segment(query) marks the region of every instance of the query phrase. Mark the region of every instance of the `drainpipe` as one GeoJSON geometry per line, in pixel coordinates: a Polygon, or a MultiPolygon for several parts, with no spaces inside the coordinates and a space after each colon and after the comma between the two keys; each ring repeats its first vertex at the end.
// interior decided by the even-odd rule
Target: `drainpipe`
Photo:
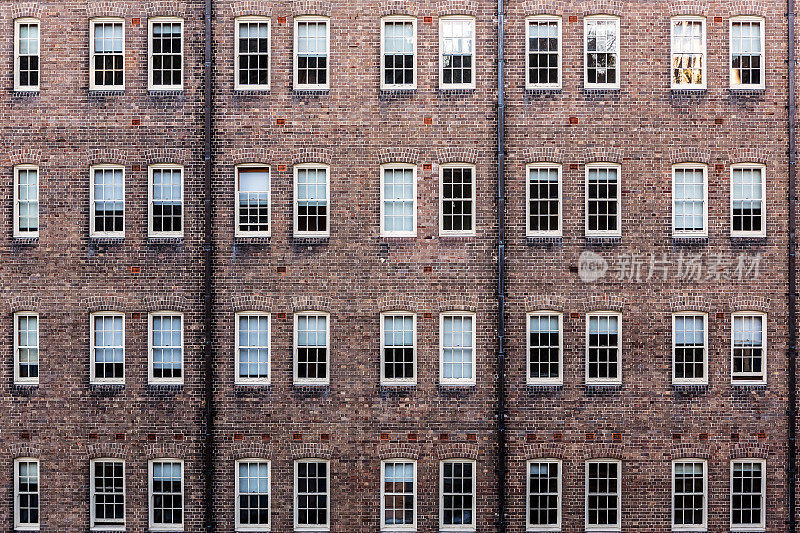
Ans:
{"type": "Polygon", "coordinates": [[[796,116],[795,91],[795,10],[794,0],[787,0],[788,32],[788,101],[789,155],[789,178],[788,191],[789,199],[788,278],[788,320],[789,324],[788,351],[788,404],[789,432],[788,469],[789,507],[790,511],[789,522],[789,533],[795,533],[797,529],[796,485],[797,481],[796,427],[797,421],[797,382],[796,378],[797,365],[797,297],[796,276],[797,272],[796,251],[796,152],[795,125],[796,116]]]}
{"type": "Polygon", "coordinates": [[[498,183],[497,214],[499,240],[498,245],[498,347],[497,371],[498,409],[497,421],[498,443],[498,463],[497,467],[498,483],[498,533],[506,533],[506,476],[507,469],[506,438],[506,413],[505,368],[506,364],[504,347],[505,329],[505,177],[504,173],[505,157],[505,114],[504,89],[504,0],[497,0],[497,23],[498,45],[497,49],[498,95],[497,124],[498,152],[497,175],[498,183]]]}

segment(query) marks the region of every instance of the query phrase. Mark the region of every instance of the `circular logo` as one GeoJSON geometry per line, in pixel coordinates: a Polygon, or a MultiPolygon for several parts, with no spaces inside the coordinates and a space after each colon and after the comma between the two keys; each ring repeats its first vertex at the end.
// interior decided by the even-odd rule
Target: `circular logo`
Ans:
{"type": "Polygon", "coordinates": [[[608,263],[603,257],[598,254],[591,251],[583,251],[579,257],[578,268],[579,277],[582,281],[587,283],[596,281],[604,276],[608,269],[608,263]]]}

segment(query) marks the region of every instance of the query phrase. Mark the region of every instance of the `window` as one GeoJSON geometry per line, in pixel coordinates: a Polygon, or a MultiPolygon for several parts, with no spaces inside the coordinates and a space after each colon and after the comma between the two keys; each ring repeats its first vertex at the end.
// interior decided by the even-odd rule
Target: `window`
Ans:
{"type": "Polygon", "coordinates": [[[470,460],[456,459],[441,461],[440,466],[440,531],[475,531],[476,527],[475,519],[476,499],[476,473],[475,462],[470,460]]]}
{"type": "Polygon", "coordinates": [[[381,169],[381,236],[416,236],[416,167],[405,165],[384,165],[381,169]]]}
{"type": "Polygon", "coordinates": [[[475,369],[475,344],[476,340],[475,317],[474,313],[452,312],[440,314],[440,382],[444,385],[472,385],[476,384],[475,369]]]}
{"type": "Polygon", "coordinates": [[[236,502],[236,531],[268,531],[270,527],[271,500],[270,495],[270,461],[258,459],[243,459],[236,462],[236,485],[237,489],[236,502]]]}
{"type": "Polygon", "coordinates": [[[149,20],[149,30],[150,34],[149,47],[150,68],[149,73],[149,90],[183,90],[183,20],[178,18],[166,18],[158,17],[149,20]]]}
{"type": "Polygon", "coordinates": [[[294,75],[294,88],[298,90],[324,90],[329,88],[329,22],[327,18],[302,16],[295,18],[295,34],[294,75]]]}
{"type": "Polygon", "coordinates": [[[39,236],[39,170],[37,166],[31,165],[19,165],[14,168],[14,219],[13,236],[34,238],[39,236]]]}
{"type": "Polygon", "coordinates": [[[149,235],[153,237],[179,237],[183,235],[183,168],[177,165],[158,165],[149,168],[150,179],[149,218],[149,235]]]}
{"type": "Polygon", "coordinates": [[[242,166],[236,168],[236,192],[237,196],[236,207],[236,236],[270,236],[271,197],[270,190],[270,168],[261,166],[242,166]]]}
{"type": "Polygon", "coordinates": [[[381,52],[382,61],[381,68],[381,89],[416,89],[416,19],[403,16],[390,16],[382,19],[381,52]]]}
{"type": "Polygon", "coordinates": [[[183,461],[175,459],[157,459],[149,462],[149,475],[150,479],[149,494],[149,522],[151,530],[164,531],[183,531],[183,523],[184,506],[183,497],[183,461]]]}
{"type": "Polygon", "coordinates": [[[620,89],[620,23],[619,18],[606,16],[591,16],[584,19],[585,47],[584,87],[588,89],[620,89]]]}
{"type": "Polygon", "coordinates": [[[236,19],[235,57],[235,90],[265,90],[270,88],[270,22],[268,18],[262,17],[240,17],[236,19]]]}
{"type": "Polygon", "coordinates": [[[621,507],[620,502],[621,486],[621,462],[617,460],[591,460],[586,462],[586,530],[601,531],[621,531],[621,507]]]}
{"type": "Polygon", "coordinates": [[[295,176],[294,232],[296,236],[329,236],[329,203],[330,197],[329,172],[327,166],[318,164],[297,165],[294,170],[295,176]]]}
{"type": "Polygon", "coordinates": [[[602,165],[589,165],[586,169],[587,180],[586,189],[586,236],[621,236],[621,200],[620,169],[619,165],[602,165]]]}
{"type": "Polygon", "coordinates": [[[38,91],[40,80],[40,24],[37,19],[29,18],[20,18],[15,21],[15,29],[14,52],[15,56],[14,91],[38,91]]]}
{"type": "Polygon", "coordinates": [[[28,384],[35,385],[39,383],[39,318],[36,313],[28,312],[22,312],[14,314],[14,325],[15,329],[14,340],[14,384],[28,384]]]}
{"type": "Polygon", "coordinates": [[[125,467],[123,461],[112,459],[96,459],[91,461],[91,485],[90,489],[91,499],[90,505],[91,509],[91,524],[92,530],[113,531],[125,531],[125,467]]]}
{"type": "Polygon", "coordinates": [[[527,462],[527,505],[526,510],[528,531],[561,531],[561,460],[532,460],[527,462]]]}
{"type": "Polygon", "coordinates": [[[90,215],[90,237],[124,237],[124,210],[125,206],[124,189],[124,168],[120,166],[112,166],[99,166],[91,168],[92,181],[90,189],[91,210],[90,215]]]}
{"type": "Polygon", "coordinates": [[[394,459],[382,461],[381,484],[381,531],[416,530],[416,512],[417,508],[416,493],[416,461],[404,459],[394,459]]]}
{"type": "Polygon", "coordinates": [[[701,313],[679,313],[673,315],[673,384],[708,384],[707,365],[707,328],[706,315],[701,313]]]}
{"type": "Polygon", "coordinates": [[[184,379],[183,368],[183,317],[181,313],[165,312],[157,312],[149,314],[150,336],[149,382],[157,384],[182,384],[184,379]]]}
{"type": "Polygon", "coordinates": [[[762,18],[748,17],[733,17],[730,22],[730,88],[735,89],[761,89],[765,88],[764,39],[764,22],[762,18]]]}
{"type": "Polygon", "coordinates": [[[327,531],[329,527],[329,461],[314,459],[295,460],[294,507],[294,523],[295,531],[327,531]]]}
{"type": "Polygon", "coordinates": [[[558,313],[544,311],[527,314],[528,360],[528,373],[527,377],[529,385],[555,385],[562,384],[562,315],[558,313]]]}
{"type": "Polygon", "coordinates": [[[706,491],[707,491],[706,462],[702,460],[675,460],[673,464],[672,497],[672,524],[673,530],[688,531],[706,531],[707,504],[706,491]]]}
{"type": "Polygon", "coordinates": [[[120,18],[99,18],[91,21],[90,36],[90,90],[124,90],[125,86],[124,65],[124,20],[120,18]]]}
{"type": "Polygon", "coordinates": [[[673,166],[672,170],[673,178],[672,192],[673,196],[673,235],[681,237],[708,236],[707,219],[707,170],[706,165],[684,164],[673,166]]]}
{"type": "Polygon", "coordinates": [[[527,60],[526,67],[527,71],[526,88],[532,89],[561,88],[561,44],[562,40],[561,23],[561,18],[554,16],[541,16],[526,18],[527,32],[527,60]]]}
{"type": "Polygon", "coordinates": [[[441,183],[440,196],[440,235],[475,235],[475,171],[474,166],[448,164],[440,166],[441,183]]]}
{"type": "Polygon", "coordinates": [[[766,334],[765,329],[766,315],[762,313],[738,312],[733,314],[732,337],[732,382],[740,384],[766,384],[766,334]]]}
{"type": "Polygon", "coordinates": [[[40,515],[39,486],[40,485],[39,460],[32,458],[19,458],[14,461],[14,530],[39,531],[40,515]]]}
{"type": "Polygon", "coordinates": [[[765,168],[760,165],[737,165],[731,168],[732,175],[731,186],[731,227],[733,236],[766,236],[765,211],[765,198],[766,194],[765,181],[765,168]]]}
{"type": "Polygon", "coordinates": [[[269,313],[248,312],[236,314],[236,336],[237,340],[236,359],[236,383],[243,384],[269,384],[271,379],[270,370],[270,317],[269,313]]]}
{"type": "Polygon", "coordinates": [[[610,312],[598,312],[587,315],[587,340],[586,383],[596,385],[610,385],[621,384],[621,358],[621,319],[621,314],[610,312]]]}
{"type": "Polygon", "coordinates": [[[440,89],[466,89],[475,88],[475,19],[471,17],[447,16],[440,18],[440,24],[439,61],[440,89]]]}
{"type": "Polygon", "coordinates": [[[104,312],[91,314],[91,329],[92,349],[90,371],[90,381],[94,384],[124,384],[125,375],[124,370],[124,315],[120,313],[111,313],[104,312]]]}
{"type": "Polygon", "coordinates": [[[673,17],[671,21],[671,71],[672,75],[671,84],[672,89],[706,89],[706,34],[705,19],[701,17],[673,17]]]}
{"type": "Polygon", "coordinates": [[[299,385],[325,385],[329,383],[328,365],[329,353],[329,315],[314,312],[295,313],[295,331],[294,384],[299,385]]]}
{"type": "Polygon", "coordinates": [[[386,313],[381,315],[381,385],[416,385],[416,315],[408,313],[386,313]]]}
{"type": "Polygon", "coordinates": [[[766,488],[765,479],[766,461],[759,459],[738,459],[731,462],[731,531],[765,531],[765,508],[766,488]]]}
{"type": "Polygon", "coordinates": [[[527,231],[527,236],[561,236],[561,165],[537,164],[527,165],[526,209],[527,231]]]}

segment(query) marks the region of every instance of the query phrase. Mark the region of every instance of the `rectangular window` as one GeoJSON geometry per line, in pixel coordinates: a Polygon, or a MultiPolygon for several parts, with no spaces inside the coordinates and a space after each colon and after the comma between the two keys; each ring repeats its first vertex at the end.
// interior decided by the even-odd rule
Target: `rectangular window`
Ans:
{"type": "Polygon", "coordinates": [[[528,313],[528,385],[557,385],[562,383],[562,317],[561,313],[544,312],[528,313]]]}
{"type": "Polygon", "coordinates": [[[90,36],[90,90],[124,90],[125,86],[124,65],[124,20],[115,18],[100,18],[91,21],[90,36]]]}
{"type": "Polygon", "coordinates": [[[236,460],[236,531],[268,531],[270,527],[271,500],[270,495],[270,461],[257,459],[236,460]]]}
{"type": "Polygon", "coordinates": [[[236,383],[247,384],[270,384],[270,314],[248,312],[236,314],[236,336],[237,340],[236,359],[236,383]]]}
{"type": "Polygon", "coordinates": [[[475,531],[476,485],[475,477],[476,473],[475,461],[456,459],[441,461],[440,466],[440,489],[441,493],[440,508],[440,531],[475,531]]]}
{"type": "Polygon", "coordinates": [[[707,168],[703,165],[675,165],[673,169],[673,235],[683,237],[708,236],[707,221],[707,168]]]}
{"type": "Polygon", "coordinates": [[[183,235],[183,167],[171,165],[150,166],[150,174],[149,235],[155,237],[179,237],[183,235]]]}
{"type": "Polygon", "coordinates": [[[124,384],[125,375],[124,370],[124,315],[119,313],[96,313],[91,316],[92,359],[91,364],[91,383],[102,384],[124,384]]]}
{"type": "Polygon", "coordinates": [[[531,89],[561,88],[561,43],[562,39],[561,18],[554,16],[542,16],[527,18],[527,71],[526,88],[531,89]]]}
{"type": "Polygon", "coordinates": [[[621,336],[621,315],[617,313],[592,313],[587,316],[587,335],[586,384],[610,385],[621,384],[621,361],[622,357],[621,336]]]}
{"type": "Polygon", "coordinates": [[[381,68],[381,89],[416,89],[416,49],[417,45],[416,24],[416,19],[408,17],[394,16],[382,19],[381,54],[382,59],[381,68]]]}
{"type": "Polygon", "coordinates": [[[701,313],[681,313],[673,315],[673,384],[708,384],[707,365],[707,345],[706,316],[701,313]]]}
{"type": "Polygon", "coordinates": [[[270,20],[265,17],[241,17],[236,19],[235,60],[235,90],[265,90],[270,88],[270,20]]]}
{"type": "Polygon", "coordinates": [[[25,237],[34,238],[39,236],[39,168],[32,165],[19,165],[14,168],[14,224],[13,233],[14,237],[25,237]]]}
{"type": "Polygon", "coordinates": [[[236,167],[236,193],[237,197],[236,206],[236,236],[270,236],[270,229],[271,196],[270,191],[270,169],[266,167],[236,167]]]}
{"type": "Polygon", "coordinates": [[[621,200],[620,167],[607,165],[591,165],[586,168],[587,181],[586,188],[586,236],[621,236],[621,200]]]}
{"type": "Polygon", "coordinates": [[[527,531],[560,531],[561,525],[561,462],[557,460],[530,460],[527,464],[527,531]]]}
{"type": "Polygon", "coordinates": [[[381,385],[411,385],[416,384],[416,315],[407,313],[388,313],[381,316],[381,344],[382,368],[381,385]]]}
{"type": "Polygon", "coordinates": [[[381,236],[416,236],[416,166],[391,165],[382,167],[381,172],[381,236]]]}
{"type": "Polygon", "coordinates": [[[678,460],[673,462],[672,498],[672,524],[673,530],[686,531],[706,531],[707,506],[707,498],[706,494],[707,488],[706,465],[705,461],[699,460],[678,460]]]}
{"type": "Polygon", "coordinates": [[[149,467],[150,471],[149,502],[150,513],[149,515],[150,529],[158,531],[183,531],[184,501],[183,462],[179,460],[166,459],[150,460],[149,467]]]}
{"type": "Polygon", "coordinates": [[[33,531],[38,531],[40,523],[40,503],[39,499],[40,483],[39,460],[31,458],[19,458],[14,461],[14,522],[16,530],[33,531]]]}
{"type": "Polygon", "coordinates": [[[440,235],[475,235],[475,179],[473,166],[453,165],[441,165],[440,170],[441,177],[440,208],[440,235]]]}
{"type": "Polygon", "coordinates": [[[416,462],[411,460],[397,459],[382,461],[381,484],[381,531],[415,530],[417,525],[416,516],[417,505],[416,498],[416,462]]]}
{"type": "Polygon", "coordinates": [[[764,167],[759,165],[739,165],[732,167],[731,192],[731,227],[733,236],[766,236],[765,211],[765,199],[766,193],[764,173],[764,167]]]}
{"type": "Polygon", "coordinates": [[[620,21],[618,17],[593,16],[584,18],[584,25],[585,39],[584,43],[585,51],[584,87],[588,89],[620,89],[620,21]]]}
{"type": "Polygon", "coordinates": [[[294,498],[295,502],[294,521],[295,531],[317,531],[329,529],[329,461],[314,459],[295,460],[295,469],[294,498]]]}
{"type": "Polygon", "coordinates": [[[526,204],[527,236],[561,236],[561,165],[527,165],[527,171],[526,204]]]}
{"type": "Polygon", "coordinates": [[[123,531],[125,526],[125,470],[123,461],[108,459],[96,459],[91,461],[91,528],[98,530],[106,530],[123,531]]]}
{"type": "Polygon", "coordinates": [[[124,168],[120,166],[102,166],[100,167],[92,167],[91,171],[92,181],[90,189],[91,196],[90,227],[90,237],[124,237],[124,218],[125,199],[124,180],[124,168]]]}
{"type": "Polygon", "coordinates": [[[591,460],[586,463],[586,530],[601,531],[619,531],[621,527],[621,508],[620,504],[621,484],[621,462],[616,460],[591,460]]]}
{"type": "Polygon", "coordinates": [[[671,19],[671,64],[672,78],[671,83],[672,89],[706,89],[706,34],[705,19],[701,17],[676,17],[671,19]]]}
{"type": "Polygon", "coordinates": [[[440,41],[439,45],[440,51],[440,89],[467,89],[475,87],[475,19],[470,17],[449,16],[440,18],[440,41]]]}
{"type": "Polygon", "coordinates": [[[295,18],[295,34],[294,75],[294,88],[298,90],[324,90],[329,88],[329,44],[330,38],[328,18],[304,17],[295,18]]]}
{"type": "Polygon", "coordinates": [[[330,192],[328,167],[321,165],[299,165],[294,168],[295,176],[295,201],[294,210],[295,214],[294,227],[295,236],[329,236],[329,210],[330,192]]]}
{"type": "Polygon", "coordinates": [[[150,67],[149,90],[183,90],[183,20],[176,18],[160,18],[149,19],[150,40],[149,41],[150,67]]]}
{"type": "Polygon", "coordinates": [[[744,17],[735,17],[730,20],[730,88],[735,89],[761,89],[765,88],[764,63],[764,22],[762,18],[744,17]]]}
{"type": "Polygon", "coordinates": [[[308,313],[299,313],[295,315],[295,338],[294,381],[295,385],[325,385],[329,383],[328,369],[329,347],[329,315],[310,312],[308,313]]]}
{"type": "Polygon", "coordinates": [[[766,383],[766,334],[765,329],[766,315],[759,313],[737,313],[733,314],[732,335],[732,382],[742,384],[761,384],[766,383]]]}
{"type": "Polygon", "coordinates": [[[40,74],[40,24],[37,19],[29,18],[22,18],[15,21],[15,33],[14,48],[15,56],[14,91],[38,91],[40,74]]]}
{"type": "Polygon", "coordinates": [[[150,313],[150,358],[149,383],[183,384],[183,314],[167,312],[150,313]]]}
{"type": "Polygon", "coordinates": [[[39,318],[36,313],[26,312],[21,312],[14,315],[15,334],[14,339],[14,384],[39,384],[39,318]]]}
{"type": "Polygon", "coordinates": [[[444,385],[472,385],[476,384],[475,367],[475,344],[476,340],[475,321],[475,315],[457,312],[449,312],[440,315],[441,338],[440,343],[440,382],[444,385]]]}
{"type": "Polygon", "coordinates": [[[756,531],[765,531],[765,509],[766,487],[765,479],[766,461],[759,459],[738,459],[731,462],[731,531],[751,532],[756,531]]]}

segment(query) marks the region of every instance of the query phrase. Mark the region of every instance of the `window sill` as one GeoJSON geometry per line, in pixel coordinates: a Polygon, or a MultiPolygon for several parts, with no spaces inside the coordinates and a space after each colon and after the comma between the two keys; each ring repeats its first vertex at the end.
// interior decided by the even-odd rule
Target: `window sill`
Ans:
{"type": "Polygon", "coordinates": [[[271,237],[267,236],[257,237],[259,236],[234,236],[234,244],[253,245],[270,245],[271,237]]]}
{"type": "Polygon", "coordinates": [[[271,387],[271,381],[264,381],[262,382],[252,381],[250,382],[235,382],[234,384],[236,389],[240,390],[247,389],[262,389],[271,387]]]}
{"type": "Polygon", "coordinates": [[[708,391],[709,387],[709,383],[688,383],[672,382],[672,388],[677,392],[685,394],[698,393],[704,393],[708,391]]]}
{"type": "Polygon", "coordinates": [[[95,526],[90,528],[90,532],[106,532],[121,533],[126,531],[126,526],[95,526]]]}
{"type": "Polygon", "coordinates": [[[97,236],[90,236],[89,241],[94,244],[122,244],[125,240],[124,236],[107,237],[97,236]]]}
{"type": "Polygon", "coordinates": [[[622,389],[622,383],[616,382],[618,383],[584,383],[586,389],[590,392],[613,392],[618,391],[622,389]]]}
{"type": "Polygon", "coordinates": [[[388,100],[409,98],[413,98],[417,92],[417,88],[381,88],[379,91],[379,99],[384,100],[388,100]]]}
{"type": "Polygon", "coordinates": [[[760,389],[767,389],[767,383],[758,381],[742,381],[732,381],[731,384],[732,387],[740,388],[753,389],[753,388],[760,389]]]}
{"type": "Polygon", "coordinates": [[[563,244],[563,236],[547,236],[543,235],[541,236],[527,235],[526,238],[526,244],[531,245],[559,245],[563,244]]]}
{"type": "Polygon", "coordinates": [[[674,235],[671,237],[673,245],[703,245],[708,244],[710,238],[706,235],[702,236],[691,236],[687,235],[683,236],[679,235],[674,235]]]}
{"type": "Polygon", "coordinates": [[[607,96],[619,96],[621,93],[621,88],[604,88],[582,87],[582,91],[585,96],[594,96],[598,97],[607,96]]]}
{"type": "Polygon", "coordinates": [[[524,89],[525,94],[528,95],[538,96],[541,95],[550,95],[561,94],[564,90],[560,87],[534,87],[526,86],[524,89]]]}
{"type": "Polygon", "coordinates": [[[270,94],[272,88],[268,87],[258,89],[260,88],[234,88],[234,96],[261,96],[270,94]]]}
{"type": "Polygon", "coordinates": [[[330,240],[330,236],[292,236],[292,244],[301,245],[326,244],[328,244],[330,240]]]}
{"type": "Polygon", "coordinates": [[[313,97],[326,96],[330,94],[330,88],[296,88],[292,90],[294,96],[303,97],[313,97]]]}
{"type": "Polygon", "coordinates": [[[707,89],[703,88],[671,88],[670,93],[671,97],[679,98],[683,97],[688,98],[696,97],[697,98],[705,97],[707,93],[707,89]]]}
{"type": "Polygon", "coordinates": [[[740,244],[767,244],[767,237],[764,235],[759,236],[755,235],[750,236],[746,235],[730,235],[730,239],[733,243],[740,244]]]}
{"type": "Polygon", "coordinates": [[[34,237],[14,236],[12,242],[13,244],[20,245],[39,245],[39,236],[34,237]]]}
{"type": "Polygon", "coordinates": [[[622,237],[619,235],[611,235],[607,236],[593,235],[585,235],[584,237],[586,245],[614,245],[622,243],[622,237]]]}
{"type": "MultiPolygon", "coordinates": [[[[739,96],[744,97],[751,96],[758,97],[762,96],[766,93],[766,89],[763,87],[759,88],[729,88],[728,91],[731,96],[739,96]]],[[[758,530],[752,530],[755,531],[760,531],[758,530]]]]}
{"type": "Polygon", "coordinates": [[[92,97],[120,96],[125,94],[125,89],[89,89],[89,96],[92,97]]]}
{"type": "Polygon", "coordinates": [[[181,390],[184,386],[184,382],[162,382],[148,381],[147,386],[149,389],[168,390],[181,390]]]}
{"type": "Polygon", "coordinates": [[[470,95],[476,93],[476,87],[438,87],[437,92],[443,95],[453,96],[462,95],[470,95]]]}
{"type": "Polygon", "coordinates": [[[148,96],[161,96],[166,97],[175,96],[179,96],[184,94],[184,89],[164,89],[148,88],[148,96]]]}
{"type": "Polygon", "coordinates": [[[471,239],[476,237],[476,233],[471,232],[469,233],[450,233],[438,234],[438,238],[443,240],[452,239],[456,240],[465,239],[471,239]]]}
{"type": "Polygon", "coordinates": [[[529,391],[535,391],[548,392],[563,389],[563,382],[554,382],[550,383],[546,382],[534,382],[528,381],[526,384],[529,391]]]}
{"type": "MultiPolygon", "coordinates": [[[[35,98],[40,96],[40,89],[34,90],[22,90],[16,89],[12,91],[12,96],[20,98],[26,97],[35,98]]],[[[27,530],[30,531],[37,531],[38,529],[33,530],[27,530]]],[[[24,529],[19,531],[25,531],[24,529]]]]}
{"type": "Polygon", "coordinates": [[[147,241],[148,244],[181,244],[185,241],[183,236],[178,236],[170,237],[166,236],[162,237],[158,236],[148,236],[147,241]]]}

